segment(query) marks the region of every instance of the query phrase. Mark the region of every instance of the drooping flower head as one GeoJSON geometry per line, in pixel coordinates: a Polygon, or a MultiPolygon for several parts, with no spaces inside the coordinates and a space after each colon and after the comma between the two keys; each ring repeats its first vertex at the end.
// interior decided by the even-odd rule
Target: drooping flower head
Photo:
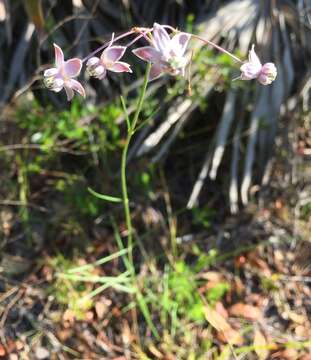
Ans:
{"type": "Polygon", "coordinates": [[[268,85],[272,83],[275,79],[277,75],[277,71],[276,66],[272,63],[265,63],[263,66],[254,49],[254,45],[253,44],[249,54],[249,60],[240,67],[241,73],[239,79],[244,80],[249,80],[256,79],[263,85],[268,85]]]}
{"type": "Polygon", "coordinates": [[[164,26],[155,23],[153,26],[152,39],[150,39],[151,46],[147,46],[132,50],[135,55],[143,60],[151,62],[152,66],[150,72],[150,80],[156,79],[163,74],[166,73],[173,75],[180,75],[184,76],[186,64],[189,62],[185,56],[187,46],[190,39],[190,35],[182,32],[180,32],[171,38],[167,32],[164,26]]]}
{"type": "Polygon", "coordinates": [[[106,49],[102,53],[100,58],[96,57],[92,57],[88,60],[87,65],[87,70],[90,76],[97,78],[101,80],[106,76],[107,70],[110,71],[119,73],[123,72],[127,72],[132,73],[132,71],[129,64],[121,61],[119,61],[122,57],[126,51],[126,47],[122,46],[112,46],[114,36],[112,36],[110,43],[106,49]]]}
{"type": "Polygon", "coordinates": [[[60,92],[64,88],[66,92],[68,102],[72,99],[74,95],[74,91],[75,91],[85,98],[85,91],[81,83],[72,78],[79,76],[82,66],[82,62],[79,58],[74,58],[64,61],[64,55],[62,49],[58,45],[54,44],[55,56],[55,65],[56,67],[45,70],[44,75],[44,83],[47,88],[55,92],[60,92]]]}

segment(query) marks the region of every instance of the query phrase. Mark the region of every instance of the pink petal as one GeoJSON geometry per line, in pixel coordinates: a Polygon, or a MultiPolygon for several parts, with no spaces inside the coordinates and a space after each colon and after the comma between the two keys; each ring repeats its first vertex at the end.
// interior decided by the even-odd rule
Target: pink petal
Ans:
{"type": "Polygon", "coordinates": [[[185,52],[189,41],[191,37],[191,36],[185,33],[177,33],[171,40],[171,47],[175,54],[179,56],[183,56],[185,52]]]}
{"type": "Polygon", "coordinates": [[[260,73],[261,67],[259,68],[255,65],[251,63],[245,63],[240,67],[241,73],[242,71],[241,78],[243,80],[251,80],[257,78],[258,74],[260,73]]]}
{"type": "Polygon", "coordinates": [[[155,64],[151,66],[149,77],[149,81],[155,80],[156,79],[162,75],[162,69],[160,65],[159,64],[155,64]]]}
{"type": "Polygon", "coordinates": [[[124,62],[115,62],[115,63],[108,67],[107,69],[111,71],[119,73],[123,72],[127,72],[132,73],[132,70],[130,69],[130,65],[124,62]]]}
{"type": "Polygon", "coordinates": [[[69,88],[66,84],[64,87],[66,92],[68,102],[69,101],[71,101],[74,95],[74,92],[70,86],[69,88]]]}
{"type": "Polygon", "coordinates": [[[81,70],[82,66],[82,62],[80,59],[76,58],[73,58],[65,62],[64,66],[64,70],[67,76],[71,77],[75,77],[78,76],[81,70]]]}
{"type": "Polygon", "coordinates": [[[53,46],[54,44],[55,56],[55,63],[57,68],[61,67],[63,65],[64,61],[64,55],[62,50],[58,45],[54,43],[53,46]]]}
{"type": "Polygon", "coordinates": [[[101,56],[101,60],[102,59],[104,63],[109,63],[117,61],[123,56],[126,49],[126,47],[120,46],[111,46],[104,50],[101,56]]]}
{"type": "Polygon", "coordinates": [[[271,74],[275,75],[276,78],[277,73],[277,69],[274,63],[268,62],[270,63],[265,63],[262,67],[261,72],[265,74],[271,74]]]}
{"type": "Polygon", "coordinates": [[[257,79],[260,84],[264,85],[268,85],[272,83],[272,82],[268,76],[264,74],[260,74],[257,79]]]}
{"type": "Polygon", "coordinates": [[[249,52],[249,62],[251,63],[258,68],[261,68],[262,64],[261,64],[260,60],[255,52],[254,47],[255,47],[253,43],[251,50],[249,52]]]}
{"type": "Polygon", "coordinates": [[[73,79],[71,79],[66,82],[66,86],[70,87],[72,89],[78,93],[83,97],[86,97],[85,90],[81,84],[81,83],[73,79]]]}
{"type": "Polygon", "coordinates": [[[154,23],[153,28],[153,33],[154,41],[156,49],[160,51],[160,52],[164,52],[167,51],[170,46],[170,42],[171,40],[165,28],[159,24],[158,23],[154,23]]]}
{"type": "Polygon", "coordinates": [[[146,46],[144,47],[138,48],[134,50],[133,51],[133,52],[135,55],[143,60],[148,61],[155,63],[159,62],[161,58],[161,53],[157,50],[154,48],[150,46],[146,46]]]}

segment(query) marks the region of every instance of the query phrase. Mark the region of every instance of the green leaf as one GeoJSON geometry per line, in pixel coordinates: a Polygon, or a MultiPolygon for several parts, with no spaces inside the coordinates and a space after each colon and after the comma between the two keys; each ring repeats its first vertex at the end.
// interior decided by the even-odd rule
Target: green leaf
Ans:
{"type": "Polygon", "coordinates": [[[98,198],[106,201],[113,202],[117,203],[122,202],[122,199],[120,198],[107,195],[101,194],[88,187],[88,191],[93,195],[98,198]]]}

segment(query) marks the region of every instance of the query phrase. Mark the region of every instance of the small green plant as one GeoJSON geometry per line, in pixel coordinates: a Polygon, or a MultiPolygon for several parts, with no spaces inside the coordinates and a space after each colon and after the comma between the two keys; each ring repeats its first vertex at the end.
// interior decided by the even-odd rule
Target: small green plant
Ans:
{"type": "MultiPolygon", "coordinates": [[[[67,308],[73,311],[74,316],[79,320],[83,320],[85,317],[86,311],[90,309],[93,305],[92,299],[86,298],[85,297],[90,291],[90,286],[85,283],[81,282],[73,282],[68,279],[56,276],[55,280],[52,284],[49,289],[49,293],[54,296],[58,303],[63,305],[67,308]]],[[[52,267],[55,271],[60,272],[65,272],[77,265],[72,261],[59,254],[57,256],[51,259],[48,265],[52,267]]]]}
{"type": "Polygon", "coordinates": [[[170,294],[170,298],[166,295],[162,301],[162,303],[166,311],[169,312],[176,308],[178,315],[186,318],[190,321],[204,321],[204,309],[202,300],[198,292],[198,281],[196,280],[195,273],[184,261],[178,261],[168,275],[168,290],[170,294]]]}
{"type": "Polygon", "coordinates": [[[201,208],[196,207],[192,209],[194,219],[194,223],[198,225],[202,226],[205,228],[209,228],[211,225],[212,221],[214,218],[216,214],[216,211],[208,206],[205,206],[201,208]]]}
{"type": "Polygon", "coordinates": [[[307,221],[310,219],[311,215],[311,202],[309,202],[305,204],[301,207],[300,214],[300,216],[302,220],[307,221]]]}
{"type": "Polygon", "coordinates": [[[102,276],[97,274],[97,271],[100,266],[128,253],[128,249],[124,249],[122,250],[100,259],[93,263],[85,265],[78,266],[73,262],[67,259],[62,255],[58,255],[50,261],[50,265],[56,272],[56,279],[51,288],[51,292],[56,298],[59,303],[65,305],[71,310],[72,310],[77,319],[83,319],[87,310],[93,307],[93,298],[98,294],[108,288],[114,288],[115,290],[130,293],[132,293],[136,290],[131,287],[130,273],[127,271],[115,276],[102,276]]]}

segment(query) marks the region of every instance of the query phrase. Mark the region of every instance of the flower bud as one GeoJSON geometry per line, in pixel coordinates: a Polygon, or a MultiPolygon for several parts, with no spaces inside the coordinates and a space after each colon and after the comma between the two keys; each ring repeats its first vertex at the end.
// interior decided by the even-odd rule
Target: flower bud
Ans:
{"type": "Polygon", "coordinates": [[[100,79],[102,79],[104,78],[106,74],[106,70],[105,66],[103,66],[102,62],[99,58],[95,57],[93,57],[89,59],[86,65],[88,74],[93,77],[100,79]]]}
{"type": "Polygon", "coordinates": [[[275,65],[272,63],[267,63],[263,65],[259,75],[258,76],[258,81],[263,85],[268,85],[272,83],[276,78],[277,74],[277,70],[275,65]]]}
{"type": "Polygon", "coordinates": [[[55,77],[55,75],[50,75],[52,76],[46,76],[44,79],[44,83],[47,88],[52,91],[57,92],[61,91],[64,86],[64,80],[58,77],[55,77]]]}

